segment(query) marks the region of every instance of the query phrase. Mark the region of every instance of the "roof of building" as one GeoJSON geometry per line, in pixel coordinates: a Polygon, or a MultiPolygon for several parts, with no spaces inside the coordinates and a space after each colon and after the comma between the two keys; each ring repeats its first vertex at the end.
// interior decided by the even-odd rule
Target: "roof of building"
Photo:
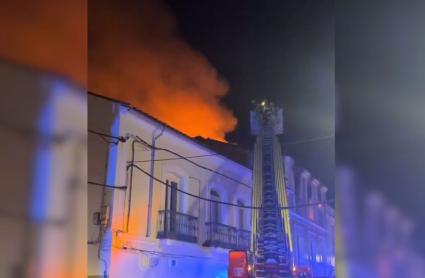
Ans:
{"type": "Polygon", "coordinates": [[[235,144],[222,142],[207,138],[204,138],[200,136],[192,137],[171,126],[166,123],[161,121],[153,116],[135,107],[130,104],[117,99],[112,98],[97,94],[89,91],[88,94],[97,97],[105,99],[112,102],[115,102],[130,108],[135,111],[150,119],[183,136],[197,144],[202,146],[232,161],[249,169],[251,169],[250,157],[250,151],[239,146],[235,144]]]}
{"type": "Polygon", "coordinates": [[[199,136],[193,138],[194,140],[218,153],[223,155],[236,162],[248,168],[252,168],[250,163],[251,159],[251,152],[244,148],[232,143],[227,143],[211,139],[207,139],[199,136]]]}

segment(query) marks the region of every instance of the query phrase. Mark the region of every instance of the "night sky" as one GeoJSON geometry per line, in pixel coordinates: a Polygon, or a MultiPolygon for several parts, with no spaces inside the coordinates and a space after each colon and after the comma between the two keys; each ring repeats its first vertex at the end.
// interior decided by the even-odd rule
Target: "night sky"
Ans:
{"type": "Polygon", "coordinates": [[[177,19],[180,35],[196,50],[201,52],[217,70],[220,75],[229,83],[230,91],[221,101],[231,109],[238,120],[237,129],[226,136],[227,140],[250,149],[253,147],[253,138],[250,134],[249,123],[249,111],[251,107],[251,100],[268,98],[277,105],[284,108],[285,126],[285,133],[282,137],[285,152],[295,158],[298,163],[311,171],[314,176],[329,186],[333,195],[334,163],[334,141],[332,137],[334,130],[334,62],[333,1],[223,1],[171,0],[167,2],[177,19]],[[327,136],[332,138],[316,140],[312,142],[294,144],[292,143],[327,136]]]}
{"type": "Polygon", "coordinates": [[[364,5],[354,0],[338,5],[336,23],[336,80],[339,118],[336,139],[336,161],[347,163],[357,170],[365,188],[382,191],[390,203],[401,209],[403,213],[413,220],[417,228],[415,246],[425,254],[425,215],[423,211],[425,207],[425,108],[425,33],[423,28],[425,21],[423,14],[425,7],[425,1],[414,1],[408,5],[404,2],[389,1],[382,5],[364,5]]]}

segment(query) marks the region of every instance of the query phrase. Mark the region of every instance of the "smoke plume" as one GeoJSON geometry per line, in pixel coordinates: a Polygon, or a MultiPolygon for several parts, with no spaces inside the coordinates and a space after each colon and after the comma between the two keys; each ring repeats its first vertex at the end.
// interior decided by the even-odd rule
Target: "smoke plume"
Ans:
{"type": "Polygon", "coordinates": [[[194,50],[179,36],[175,19],[165,5],[158,1],[140,1],[129,4],[110,1],[99,1],[89,1],[89,73],[88,84],[91,91],[127,102],[190,136],[201,136],[224,141],[225,134],[235,128],[237,121],[229,109],[220,104],[220,100],[228,91],[228,84],[219,77],[216,71],[202,54],[194,50]]]}
{"type": "Polygon", "coordinates": [[[22,0],[6,0],[1,2],[0,9],[0,59],[5,59],[12,62],[61,75],[86,88],[87,66],[87,9],[85,0],[65,0],[61,1],[49,0],[26,1],[22,0]]]}

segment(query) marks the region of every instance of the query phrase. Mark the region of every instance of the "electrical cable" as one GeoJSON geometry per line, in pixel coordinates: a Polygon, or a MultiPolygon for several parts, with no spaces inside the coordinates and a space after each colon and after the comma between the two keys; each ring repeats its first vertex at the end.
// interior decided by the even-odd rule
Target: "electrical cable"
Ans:
{"type": "Polygon", "coordinates": [[[319,141],[330,139],[335,137],[335,135],[333,134],[331,135],[329,135],[318,137],[302,140],[294,141],[285,143],[284,145],[293,145],[307,143],[319,141]]]}
{"type": "MultiPolygon", "coordinates": [[[[130,216],[131,210],[132,193],[133,179],[133,168],[131,168],[130,171],[130,183],[128,195],[128,209],[127,216],[126,227],[125,229],[128,233],[129,227],[130,216]]],[[[132,144],[132,161],[134,161],[135,151],[135,144],[136,140],[133,139],[132,144]]]]}
{"type": "Polygon", "coordinates": [[[189,255],[182,255],[170,253],[154,251],[141,249],[136,248],[132,247],[127,247],[125,246],[120,248],[121,249],[135,251],[139,251],[137,252],[153,255],[165,257],[180,258],[184,258],[203,259],[211,259],[208,257],[204,257],[189,255]]]}
{"type": "MultiPolygon", "coordinates": [[[[173,186],[173,190],[177,190],[176,191],[181,193],[201,200],[214,203],[236,207],[248,209],[263,209],[264,211],[263,207],[259,207],[242,205],[226,202],[217,200],[210,199],[193,194],[180,189],[173,186]]],[[[304,207],[312,206],[316,206],[321,204],[325,204],[333,202],[333,200],[328,200],[330,201],[302,204],[293,206],[279,207],[279,209],[294,209],[304,207]]],[[[146,175],[152,178],[156,181],[164,185],[169,188],[171,188],[171,185],[152,175],[143,169],[138,166],[139,165],[131,164],[133,165],[129,165],[129,167],[134,167],[146,175]]]]}
{"type": "MultiPolygon", "coordinates": [[[[170,153],[178,157],[178,159],[182,159],[198,167],[203,169],[214,173],[235,182],[249,187],[249,185],[210,168],[199,164],[171,150],[164,148],[153,146],[146,141],[142,139],[138,136],[136,136],[137,140],[134,140],[133,143],[136,142],[140,143],[148,147],[156,150],[165,151],[170,153]]],[[[220,204],[249,209],[262,209],[262,207],[257,207],[251,206],[241,205],[215,200],[210,199],[192,194],[177,188],[174,189],[179,192],[186,195],[206,201],[211,202],[219,203],[220,204]]],[[[330,203],[334,201],[329,200],[325,202],[320,202],[303,204],[292,206],[280,207],[280,209],[291,209],[330,203]]],[[[170,187],[167,183],[155,177],[135,164],[130,162],[130,164],[126,167],[134,167],[163,185],[170,187]]],[[[122,142],[126,142],[128,139],[121,136],[114,136],[97,132],[89,129],[89,132],[102,136],[104,136],[116,139],[122,142]]],[[[127,186],[113,186],[102,184],[90,182],[89,183],[116,189],[127,189],[127,186]]],[[[214,153],[209,155],[220,155],[214,153]]]]}
{"type": "Polygon", "coordinates": [[[88,184],[104,187],[114,189],[124,190],[127,189],[127,186],[117,186],[109,185],[101,183],[94,182],[92,181],[88,181],[88,184]]]}
{"type": "MultiPolygon", "coordinates": [[[[184,156],[184,158],[189,159],[194,158],[198,158],[214,156],[220,156],[220,154],[216,153],[210,153],[212,154],[198,155],[188,156],[184,156]]],[[[162,161],[166,161],[177,160],[184,159],[180,157],[169,157],[171,158],[156,159],[152,161],[156,161],[154,162],[162,161]]],[[[134,163],[142,163],[151,162],[152,160],[137,160],[139,161],[134,161],[134,163]]]]}
{"type": "MultiPolygon", "coordinates": [[[[239,181],[235,179],[217,171],[207,167],[199,164],[169,149],[153,146],[138,136],[135,137],[142,142],[139,142],[150,148],[153,148],[157,150],[165,151],[177,156],[181,159],[185,160],[194,165],[201,168],[214,173],[221,176],[240,184],[250,187],[248,184],[239,181]]],[[[202,200],[215,202],[227,205],[233,206],[250,209],[262,209],[261,207],[257,207],[241,206],[235,204],[218,201],[209,199],[194,195],[184,191],[177,189],[181,193],[186,194],[193,197],[198,198],[202,200]]],[[[298,205],[294,206],[282,207],[279,209],[289,209],[305,207],[328,203],[332,202],[330,200],[326,202],[321,202],[305,204],[298,205]]],[[[163,184],[165,184],[164,182],[151,175],[147,172],[143,170],[136,165],[132,164],[137,168],[147,174],[155,180],[163,184]]],[[[131,167],[131,164],[127,165],[131,167]]]]}
{"type": "Polygon", "coordinates": [[[103,136],[99,135],[100,138],[105,142],[109,144],[118,144],[119,141],[112,141],[111,139],[111,141],[106,138],[103,136]]]}
{"type": "MultiPolygon", "coordinates": [[[[178,157],[176,158],[169,158],[154,160],[155,161],[162,161],[183,159],[192,164],[198,167],[216,174],[232,181],[239,184],[250,187],[249,185],[229,176],[200,164],[189,159],[192,158],[203,157],[221,155],[217,153],[212,153],[204,155],[188,156],[187,157],[179,154],[169,149],[153,146],[146,141],[142,139],[139,136],[135,136],[141,143],[149,148],[154,148],[152,149],[168,152],[178,157]]],[[[311,142],[333,138],[335,135],[328,135],[326,136],[318,137],[305,140],[296,141],[285,143],[285,145],[291,145],[311,142]]],[[[128,139],[121,136],[114,136],[90,130],[89,129],[89,132],[100,135],[100,136],[104,136],[116,139],[122,142],[126,142],[128,139]]],[[[134,161],[133,163],[149,162],[152,160],[145,160],[143,161],[134,161]]]]}
{"type": "Polygon", "coordinates": [[[154,148],[156,150],[165,151],[170,153],[202,169],[209,171],[225,178],[234,182],[245,186],[250,187],[251,186],[238,180],[232,177],[226,175],[222,173],[202,165],[195,162],[171,150],[164,148],[153,146],[138,136],[136,136],[136,138],[141,141],[139,142],[150,148],[154,148]]]}
{"type": "Polygon", "coordinates": [[[96,131],[89,129],[88,128],[88,132],[91,133],[95,134],[103,138],[111,138],[116,140],[118,140],[114,142],[106,141],[109,143],[113,143],[118,144],[116,143],[121,142],[125,143],[128,139],[128,138],[121,136],[115,136],[108,134],[96,131]]]}

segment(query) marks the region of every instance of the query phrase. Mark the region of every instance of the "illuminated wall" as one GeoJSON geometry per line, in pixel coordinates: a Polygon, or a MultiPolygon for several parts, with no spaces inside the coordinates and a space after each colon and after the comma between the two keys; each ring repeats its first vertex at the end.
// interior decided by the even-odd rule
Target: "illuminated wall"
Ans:
{"type": "MultiPolygon", "coordinates": [[[[148,217],[150,177],[141,171],[134,169],[132,174],[128,166],[132,158],[132,143],[135,135],[152,144],[153,137],[158,137],[155,141],[156,146],[169,149],[183,156],[206,156],[191,159],[200,164],[241,181],[247,185],[242,185],[211,172],[202,169],[164,151],[155,151],[155,160],[152,175],[162,181],[175,182],[179,190],[209,198],[211,190],[217,191],[223,202],[251,204],[251,170],[220,155],[210,155],[212,151],[196,143],[191,139],[167,127],[162,133],[162,124],[136,111],[120,105],[114,126],[115,135],[129,136],[128,142],[109,145],[109,159],[106,176],[107,184],[130,186],[132,181],[130,202],[130,190],[115,190],[109,203],[112,213],[109,232],[105,232],[101,245],[102,263],[98,260],[96,252],[99,245],[93,244],[90,265],[91,275],[101,275],[108,264],[107,273],[112,277],[201,277],[227,277],[227,249],[216,247],[204,247],[203,245],[207,239],[206,222],[210,221],[210,206],[207,202],[182,194],[177,195],[178,212],[197,218],[198,231],[196,241],[192,243],[173,239],[158,239],[159,212],[165,208],[165,187],[161,182],[153,181],[152,188],[151,216],[148,217]]],[[[150,174],[152,149],[137,142],[134,147],[134,164],[150,174]]],[[[239,223],[237,208],[223,206],[220,210],[221,223],[236,228],[239,223]]],[[[245,229],[249,227],[250,214],[245,212],[245,229]]],[[[92,135],[88,140],[97,140],[92,135]]],[[[96,233],[96,227],[92,227],[92,232],[96,233]]],[[[95,205],[92,212],[96,211],[95,205]]],[[[100,144],[99,140],[94,144],[100,144]]]]}
{"type": "MultiPolygon", "coordinates": [[[[155,151],[153,168],[151,169],[152,149],[145,145],[136,143],[134,147],[134,164],[161,181],[175,182],[178,189],[207,198],[212,198],[211,191],[217,192],[221,201],[232,203],[241,202],[245,204],[251,204],[251,170],[220,155],[211,155],[212,151],[174,130],[167,127],[163,130],[163,124],[124,105],[117,105],[112,111],[116,114],[113,132],[117,135],[129,137],[127,141],[109,146],[109,159],[106,176],[108,184],[118,186],[128,186],[127,190],[113,190],[109,202],[112,214],[109,232],[105,233],[102,243],[102,258],[106,262],[99,262],[96,252],[98,245],[92,246],[91,267],[93,276],[102,274],[107,263],[107,272],[112,277],[227,277],[227,248],[203,246],[208,237],[208,229],[205,223],[212,220],[210,204],[189,196],[178,194],[177,199],[178,212],[197,218],[198,231],[194,243],[169,238],[157,239],[160,228],[160,211],[165,209],[165,187],[161,182],[154,180],[152,184],[152,193],[151,214],[149,218],[149,199],[150,177],[145,173],[134,168],[132,175],[129,166],[132,159],[132,142],[136,135],[151,145],[154,140],[157,147],[169,149],[202,165],[238,180],[245,184],[239,184],[220,175],[212,173],[162,150],[155,151]]],[[[330,262],[334,254],[329,242],[333,242],[333,233],[325,223],[313,223],[321,219],[332,219],[334,210],[315,207],[291,212],[291,224],[294,231],[292,235],[294,244],[298,240],[298,246],[294,252],[296,265],[311,267],[315,273],[324,273],[329,270],[330,262]],[[309,210],[314,217],[308,219],[309,210]]],[[[302,204],[323,199],[320,189],[324,187],[306,171],[296,172],[293,159],[285,157],[285,171],[291,204],[302,204]],[[318,192],[311,195],[312,180],[318,192]]],[[[239,225],[238,208],[220,205],[220,220],[222,224],[234,227],[239,225]]],[[[244,214],[246,229],[250,227],[250,210],[244,214]]]]}

